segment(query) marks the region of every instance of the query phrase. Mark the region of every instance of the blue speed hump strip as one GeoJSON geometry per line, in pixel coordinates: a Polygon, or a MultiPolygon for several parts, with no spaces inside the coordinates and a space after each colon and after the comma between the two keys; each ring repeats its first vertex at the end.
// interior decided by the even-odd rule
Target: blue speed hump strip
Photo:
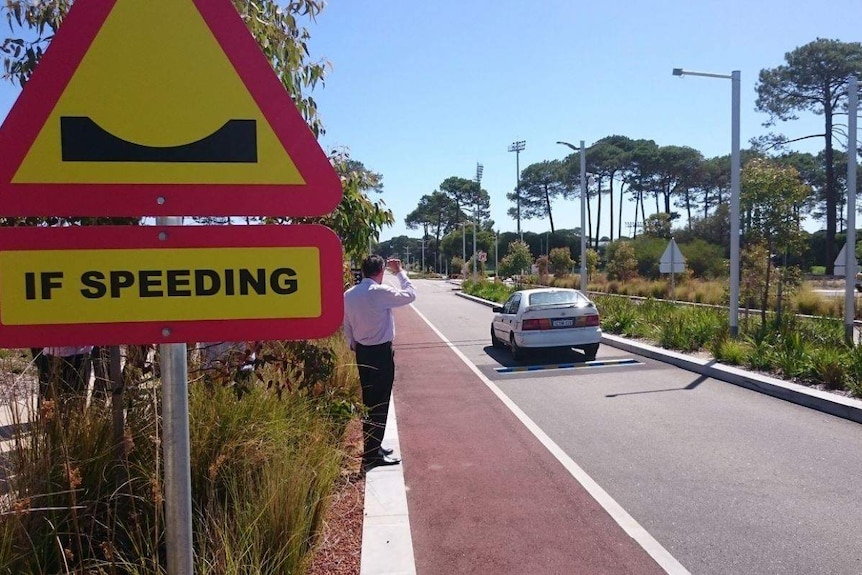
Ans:
{"type": "Polygon", "coordinates": [[[583,362],[541,365],[502,367],[495,368],[496,373],[508,373],[531,372],[549,370],[558,370],[626,366],[629,365],[642,365],[642,363],[632,358],[599,360],[583,362]]]}

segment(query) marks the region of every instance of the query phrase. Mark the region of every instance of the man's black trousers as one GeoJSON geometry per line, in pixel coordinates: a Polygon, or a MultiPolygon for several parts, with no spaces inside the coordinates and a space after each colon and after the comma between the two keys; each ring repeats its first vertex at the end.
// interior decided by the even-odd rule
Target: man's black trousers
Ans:
{"type": "Polygon", "coordinates": [[[376,457],[384,435],[390,399],[394,378],[394,357],[391,342],[387,342],[379,345],[367,346],[356,343],[356,357],[361,385],[363,402],[368,410],[368,415],[363,421],[365,459],[376,457]]]}

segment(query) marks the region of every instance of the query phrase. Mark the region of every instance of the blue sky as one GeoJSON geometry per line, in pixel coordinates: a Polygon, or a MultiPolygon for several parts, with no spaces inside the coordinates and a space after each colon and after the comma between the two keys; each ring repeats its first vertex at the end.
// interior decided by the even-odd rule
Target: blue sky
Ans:
{"type": "MultiPolygon", "coordinates": [[[[564,157],[569,151],[555,141],[587,142],[612,134],[652,139],[661,145],[688,145],[709,157],[730,153],[731,84],[729,80],[671,76],[673,67],[719,73],[742,72],[742,142],[765,132],[766,115],[755,112],[755,85],[760,69],[784,64],[784,53],[820,37],[859,42],[861,0],[831,0],[827,4],[795,0],[734,0],[582,2],[571,0],[437,0],[430,2],[332,0],[311,29],[311,56],[329,60],[333,67],[324,88],[314,91],[327,131],[322,144],[349,148],[353,157],[384,176],[384,201],[397,217],[395,226],[384,231],[382,239],[404,234],[419,237],[419,230],[406,230],[403,218],[415,208],[421,196],[432,192],[448,176],[474,177],[477,161],[484,164],[483,186],[490,194],[493,219],[499,229],[515,231],[515,222],[506,217],[506,195],[516,184],[515,154],[506,151],[514,140],[527,140],[519,165],[564,157]]],[[[554,206],[556,227],[579,227],[580,215],[578,201],[558,201],[554,206]]],[[[822,132],[821,118],[810,115],[780,128],[790,136],[822,132]]],[[[522,221],[522,230],[547,231],[547,220],[522,221]]],[[[822,140],[812,140],[802,149],[815,152],[822,147],[822,140]]]]}
{"type": "MultiPolygon", "coordinates": [[[[580,2],[573,0],[376,0],[331,0],[316,22],[310,25],[312,59],[326,59],[333,65],[324,85],[314,91],[327,132],[321,142],[325,149],[347,147],[354,158],[384,176],[383,200],[394,213],[397,223],[383,231],[381,240],[404,234],[419,237],[419,230],[406,230],[404,217],[448,176],[475,177],[476,162],[484,164],[483,188],[490,193],[492,217],[501,231],[515,231],[515,223],[505,214],[510,205],[505,196],[516,184],[515,154],[506,151],[513,141],[526,140],[519,166],[563,157],[569,153],[557,140],[588,144],[611,133],[654,140],[660,145],[691,145],[708,157],[730,153],[730,81],[671,75],[673,67],[726,74],[737,68],[742,72],[742,142],[764,133],[766,116],[754,111],[756,77],[761,69],[783,64],[784,53],[819,37],[859,42],[861,0],[830,0],[826,10],[820,2],[792,0],[680,0],[580,2]]],[[[558,201],[554,206],[555,225],[561,228],[579,227],[580,214],[578,201],[558,201]]],[[[823,130],[820,118],[809,115],[779,128],[792,137],[823,130]]],[[[5,83],[0,86],[0,118],[6,115],[19,90],[5,83]]],[[[544,232],[549,228],[546,220],[523,220],[522,230],[544,232]]],[[[823,140],[812,140],[800,149],[817,152],[823,140]]],[[[632,220],[633,204],[627,202],[625,220],[632,220]]],[[[600,233],[607,234],[607,213],[600,233]]]]}

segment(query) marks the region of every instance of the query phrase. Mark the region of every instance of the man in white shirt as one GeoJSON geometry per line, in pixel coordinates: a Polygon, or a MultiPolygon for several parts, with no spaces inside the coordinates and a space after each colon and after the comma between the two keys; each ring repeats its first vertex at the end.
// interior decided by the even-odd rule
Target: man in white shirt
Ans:
{"type": "Polygon", "coordinates": [[[384,260],[380,255],[371,255],[362,262],[362,281],[344,293],[344,335],[351,349],[355,351],[361,384],[363,401],[368,410],[367,418],[363,421],[364,441],[363,466],[367,470],[377,466],[399,464],[401,459],[391,456],[392,451],[381,446],[384,434],[395,370],[392,343],[394,336],[394,323],[393,308],[409,304],[416,299],[414,287],[398,259],[384,260]],[[399,289],[382,282],[387,266],[400,282],[399,289]]]}

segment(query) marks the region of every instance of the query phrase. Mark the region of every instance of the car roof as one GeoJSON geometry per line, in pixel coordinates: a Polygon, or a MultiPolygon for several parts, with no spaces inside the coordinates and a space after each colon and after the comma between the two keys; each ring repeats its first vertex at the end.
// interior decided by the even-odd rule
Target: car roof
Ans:
{"type": "Polygon", "coordinates": [[[530,289],[518,290],[512,293],[519,293],[525,295],[529,295],[534,293],[549,292],[575,292],[580,293],[579,290],[574,289],[570,288],[532,288],[530,289]]]}

